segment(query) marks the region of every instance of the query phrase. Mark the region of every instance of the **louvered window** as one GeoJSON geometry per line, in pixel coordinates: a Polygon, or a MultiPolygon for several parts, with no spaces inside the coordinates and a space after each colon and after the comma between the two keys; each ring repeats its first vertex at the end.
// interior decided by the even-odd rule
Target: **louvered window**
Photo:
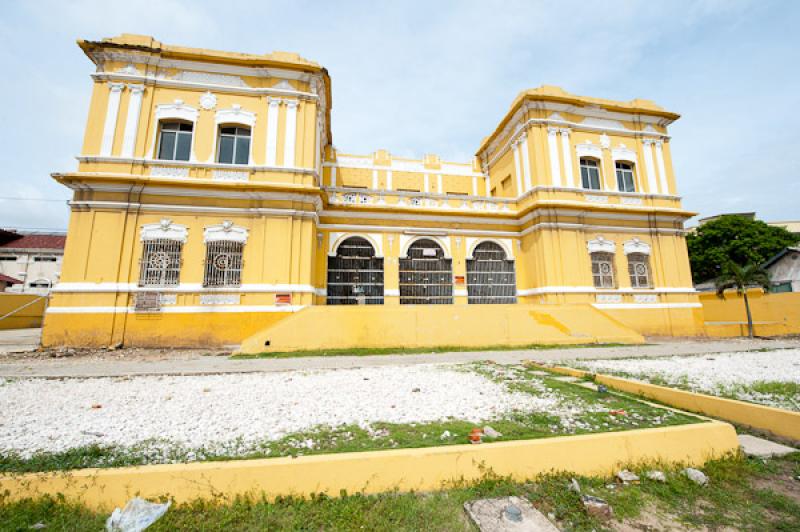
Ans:
{"type": "Polygon", "coordinates": [[[158,238],[143,240],[143,251],[140,266],[140,286],[174,286],[179,284],[181,261],[182,242],[177,240],[158,238]]]}
{"type": "Polygon", "coordinates": [[[203,287],[233,287],[240,286],[243,260],[242,256],[244,244],[240,242],[219,240],[207,242],[203,287]]]}
{"type": "Polygon", "coordinates": [[[495,242],[487,241],[477,245],[473,252],[473,258],[467,260],[467,280],[468,304],[499,304],[516,303],[515,261],[507,259],[506,254],[502,247],[495,242]]]}

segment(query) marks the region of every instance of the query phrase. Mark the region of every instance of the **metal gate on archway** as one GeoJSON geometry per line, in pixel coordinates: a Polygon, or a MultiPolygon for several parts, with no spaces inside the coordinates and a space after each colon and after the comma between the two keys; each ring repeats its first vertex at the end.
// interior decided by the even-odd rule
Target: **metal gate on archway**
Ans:
{"type": "Polygon", "coordinates": [[[407,252],[407,257],[399,259],[399,280],[400,304],[453,304],[453,296],[452,259],[445,258],[444,249],[431,239],[421,239],[412,243],[407,252]]]}
{"type": "Polygon", "coordinates": [[[368,240],[362,237],[349,237],[339,245],[335,257],[328,257],[327,300],[327,305],[384,304],[384,259],[375,257],[375,249],[368,240]]]}
{"type": "Polygon", "coordinates": [[[516,291],[515,268],[514,259],[508,259],[505,251],[498,243],[486,241],[477,245],[473,251],[472,258],[466,260],[468,304],[501,304],[516,303],[516,291]]]}

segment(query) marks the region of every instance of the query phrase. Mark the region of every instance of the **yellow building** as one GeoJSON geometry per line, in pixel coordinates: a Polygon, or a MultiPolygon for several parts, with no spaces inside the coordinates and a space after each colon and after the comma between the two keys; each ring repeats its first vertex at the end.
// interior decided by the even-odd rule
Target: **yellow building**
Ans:
{"type": "MultiPolygon", "coordinates": [[[[495,130],[482,141],[472,162],[447,162],[432,154],[418,160],[395,157],[383,149],[368,155],[338,153],[331,141],[331,84],[326,69],[293,53],[251,55],[165,45],[150,37],[126,34],[101,41],[78,41],[97,68],[83,147],[77,171],[52,175],[75,193],[61,278],[46,314],[45,345],[234,345],[309,307],[326,305],[332,314],[343,304],[368,304],[372,313],[424,310],[417,305],[452,304],[438,312],[468,312],[466,305],[480,304],[487,321],[502,309],[529,309],[540,323],[548,323],[547,309],[574,308],[641,334],[701,334],[703,314],[691,280],[682,222],[694,214],[682,209],[673,172],[667,126],[679,117],[646,100],[621,102],[576,96],[551,85],[521,92],[495,130]]],[[[306,334],[326,326],[318,312],[306,334]]]]}

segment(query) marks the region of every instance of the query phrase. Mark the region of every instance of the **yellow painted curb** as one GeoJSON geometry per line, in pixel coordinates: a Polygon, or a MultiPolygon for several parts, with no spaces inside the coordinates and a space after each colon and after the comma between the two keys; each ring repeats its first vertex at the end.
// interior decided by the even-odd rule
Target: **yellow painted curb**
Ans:
{"type": "Polygon", "coordinates": [[[307,456],[303,457],[161,465],[108,469],[88,469],[64,472],[0,476],[0,491],[8,491],[10,500],[60,493],[91,508],[105,511],[123,504],[135,494],[152,500],[165,494],[180,502],[216,496],[230,498],[236,495],[250,493],[273,498],[280,495],[307,495],[321,492],[337,497],[342,489],[350,493],[377,493],[398,489],[402,491],[443,489],[452,481],[477,481],[488,471],[521,481],[554,471],[566,471],[588,475],[610,475],[619,465],[654,461],[698,465],[738,450],[739,446],[733,426],[716,421],[689,425],[608,433],[479,444],[307,456]]]}
{"type": "MultiPolygon", "coordinates": [[[[595,382],[617,390],[655,400],[672,407],[709,416],[765,431],[784,438],[800,441],[800,412],[797,412],[694,392],[686,391],[629,379],[602,374],[594,374],[595,382]]],[[[558,366],[549,366],[530,361],[528,365],[542,368],[556,373],[580,377],[591,376],[591,372],[558,366]]]]}

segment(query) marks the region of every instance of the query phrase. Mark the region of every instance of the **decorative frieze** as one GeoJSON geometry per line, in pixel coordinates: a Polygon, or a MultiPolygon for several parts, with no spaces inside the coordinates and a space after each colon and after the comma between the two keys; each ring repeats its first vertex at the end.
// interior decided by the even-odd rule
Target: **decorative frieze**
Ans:
{"type": "Polygon", "coordinates": [[[240,304],[240,294],[200,294],[200,305],[236,305],[240,304]]]}
{"type": "Polygon", "coordinates": [[[214,170],[212,173],[212,179],[217,181],[236,182],[245,182],[249,181],[249,172],[245,171],[225,170],[214,170]]]}
{"type": "Polygon", "coordinates": [[[150,176],[155,177],[164,177],[185,178],[189,177],[189,167],[167,166],[150,166],[150,176]]]}
{"type": "Polygon", "coordinates": [[[658,303],[659,299],[658,294],[634,294],[633,298],[635,303],[640,304],[647,304],[658,303]]]}
{"type": "Polygon", "coordinates": [[[596,303],[604,303],[606,304],[611,303],[621,303],[623,299],[621,294],[604,294],[596,294],[596,303]]]}
{"type": "Polygon", "coordinates": [[[594,203],[608,203],[609,199],[608,196],[601,195],[585,194],[584,196],[586,201],[594,203]]]}

